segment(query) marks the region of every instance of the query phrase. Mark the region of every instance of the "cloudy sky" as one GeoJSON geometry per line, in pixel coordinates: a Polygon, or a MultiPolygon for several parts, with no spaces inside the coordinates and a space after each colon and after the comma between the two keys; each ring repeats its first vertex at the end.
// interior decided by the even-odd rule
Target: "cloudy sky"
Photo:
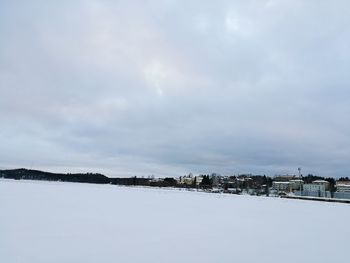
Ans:
{"type": "Polygon", "coordinates": [[[299,166],[304,172],[328,176],[350,176],[350,3],[346,0],[325,1],[321,0],[231,0],[227,1],[191,0],[95,1],[91,0],[61,1],[0,1],[0,168],[23,167],[65,172],[88,171],[102,172],[110,176],[148,175],[153,174],[158,176],[216,172],[227,175],[247,172],[271,175],[282,173],[296,173],[299,166]]]}

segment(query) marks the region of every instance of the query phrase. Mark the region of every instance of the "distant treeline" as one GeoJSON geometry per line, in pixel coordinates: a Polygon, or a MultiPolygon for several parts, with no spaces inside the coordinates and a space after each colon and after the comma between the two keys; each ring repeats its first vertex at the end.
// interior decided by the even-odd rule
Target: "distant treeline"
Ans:
{"type": "Polygon", "coordinates": [[[0,170],[0,178],[12,179],[17,180],[33,180],[54,181],[71,182],[86,183],[103,184],[126,185],[156,186],[164,187],[167,186],[176,186],[176,180],[172,178],[166,178],[161,182],[152,182],[151,178],[140,178],[136,177],[122,178],[110,178],[102,174],[98,173],[66,173],[68,174],[60,173],[53,173],[36,170],[31,170],[22,168],[20,169],[4,170],[0,170]]]}
{"type": "Polygon", "coordinates": [[[72,182],[89,183],[102,184],[106,184],[110,183],[110,178],[98,173],[83,173],[69,174],[44,172],[42,171],[25,169],[21,169],[5,170],[0,170],[0,177],[10,179],[21,180],[19,179],[30,180],[36,180],[55,181],[72,182]]]}

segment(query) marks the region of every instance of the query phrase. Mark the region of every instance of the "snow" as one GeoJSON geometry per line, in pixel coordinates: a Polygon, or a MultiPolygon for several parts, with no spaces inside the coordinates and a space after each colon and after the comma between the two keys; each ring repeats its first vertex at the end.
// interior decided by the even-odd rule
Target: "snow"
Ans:
{"type": "Polygon", "coordinates": [[[203,193],[174,190],[71,183],[0,180],[0,262],[46,263],[85,262],[213,262],[217,263],[234,262],[348,262],[350,206],[346,204],[329,203],[272,198],[203,193]]]}

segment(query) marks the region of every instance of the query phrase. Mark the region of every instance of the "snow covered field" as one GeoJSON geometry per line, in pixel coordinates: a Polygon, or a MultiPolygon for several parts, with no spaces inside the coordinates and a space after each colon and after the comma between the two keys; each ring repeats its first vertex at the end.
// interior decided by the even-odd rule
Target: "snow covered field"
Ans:
{"type": "Polygon", "coordinates": [[[200,193],[175,190],[167,190],[70,183],[0,180],[0,262],[8,263],[17,262],[29,263],[100,262],[213,262],[294,262],[349,262],[350,236],[350,205],[342,204],[243,196],[200,193]]]}

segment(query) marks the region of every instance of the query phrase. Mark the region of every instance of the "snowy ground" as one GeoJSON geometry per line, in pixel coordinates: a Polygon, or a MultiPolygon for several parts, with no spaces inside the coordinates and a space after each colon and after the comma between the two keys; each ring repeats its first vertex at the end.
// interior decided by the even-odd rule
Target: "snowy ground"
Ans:
{"type": "Polygon", "coordinates": [[[0,180],[0,262],[8,263],[17,262],[29,263],[102,262],[211,262],[216,263],[231,262],[349,262],[350,228],[350,205],[342,204],[243,196],[189,192],[185,191],[119,187],[108,185],[0,180]]]}

